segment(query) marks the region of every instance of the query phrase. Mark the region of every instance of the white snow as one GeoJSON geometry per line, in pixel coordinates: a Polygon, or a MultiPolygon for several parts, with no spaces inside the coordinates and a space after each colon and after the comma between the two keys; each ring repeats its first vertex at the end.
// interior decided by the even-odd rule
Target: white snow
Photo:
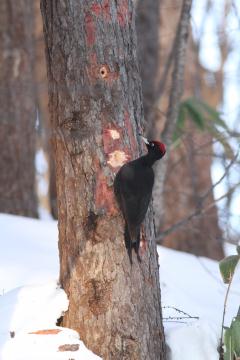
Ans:
{"type": "MultiPolygon", "coordinates": [[[[172,250],[162,247],[158,247],[160,267],[162,306],[168,308],[163,308],[163,315],[165,318],[174,317],[183,317],[185,314],[178,313],[173,307],[185,312],[193,317],[199,317],[199,319],[181,319],[177,320],[171,319],[164,321],[164,325],[167,343],[171,350],[171,360],[219,360],[219,354],[217,350],[220,337],[224,299],[226,292],[227,286],[222,282],[217,261],[212,260],[172,250]]],[[[230,325],[232,319],[237,313],[240,302],[240,275],[239,268],[234,277],[232,288],[227,306],[225,325],[230,325]]],[[[235,248],[228,246],[228,256],[231,252],[236,254],[235,248]]]]}
{"type": "Polygon", "coordinates": [[[68,309],[68,300],[64,291],[60,289],[57,283],[59,268],[57,237],[57,223],[53,221],[46,221],[29,219],[18,216],[0,214],[0,226],[1,230],[0,241],[0,295],[0,341],[0,360],[67,360],[71,359],[78,360],[96,360],[101,359],[87,349],[75,331],[69,329],[56,326],[57,319],[68,309]],[[73,348],[68,347],[73,344],[73,348]]]}
{"type": "Polygon", "coordinates": [[[38,283],[43,283],[52,280],[58,279],[59,267],[57,238],[58,236],[57,223],[53,221],[43,221],[5,214],[0,214],[0,227],[1,231],[0,240],[0,295],[10,290],[20,286],[38,283]]]}
{"type": "MultiPolygon", "coordinates": [[[[73,330],[56,326],[56,321],[68,307],[68,301],[65,293],[57,284],[59,269],[57,237],[57,223],[53,221],[34,220],[16,216],[0,214],[0,226],[1,230],[0,241],[0,315],[0,360],[96,360],[100,358],[87,349],[80,340],[78,334],[73,330]]],[[[220,334],[223,305],[226,287],[221,280],[217,262],[168,249],[158,246],[163,310],[165,332],[167,343],[170,349],[169,360],[218,360],[219,356],[217,350],[220,334]],[[198,319],[177,319],[187,316],[174,309],[178,309],[198,319]]],[[[230,324],[232,318],[236,315],[240,301],[239,272],[237,272],[227,308],[226,325],[230,324]]],[[[236,251],[234,247],[227,246],[228,255],[236,251]]]]}

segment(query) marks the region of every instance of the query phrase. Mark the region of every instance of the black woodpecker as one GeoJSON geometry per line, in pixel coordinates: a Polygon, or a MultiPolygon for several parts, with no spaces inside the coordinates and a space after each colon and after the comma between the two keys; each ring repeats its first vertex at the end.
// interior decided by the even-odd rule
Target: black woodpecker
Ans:
{"type": "Polygon", "coordinates": [[[152,167],[155,162],[163,157],[166,152],[165,146],[162,142],[156,141],[149,141],[141,135],[147,147],[148,152],[146,155],[142,156],[137,159],[127,163],[122,166],[116,175],[114,182],[114,190],[116,198],[122,213],[125,220],[125,230],[124,234],[125,240],[125,245],[129,256],[130,262],[132,265],[132,248],[136,251],[138,262],[142,262],[139,255],[140,237],[140,228],[145,216],[151,199],[154,182],[154,172],[152,167]]]}

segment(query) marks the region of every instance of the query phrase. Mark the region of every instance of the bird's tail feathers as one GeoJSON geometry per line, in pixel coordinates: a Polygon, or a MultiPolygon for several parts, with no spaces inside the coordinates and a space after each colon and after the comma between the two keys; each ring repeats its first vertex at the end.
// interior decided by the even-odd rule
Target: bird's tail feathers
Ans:
{"type": "Polygon", "coordinates": [[[137,256],[138,261],[141,262],[141,259],[139,255],[140,237],[140,230],[136,235],[131,234],[130,236],[129,230],[127,224],[125,224],[125,229],[124,233],[125,245],[128,252],[129,259],[132,266],[132,249],[134,249],[137,256]]]}

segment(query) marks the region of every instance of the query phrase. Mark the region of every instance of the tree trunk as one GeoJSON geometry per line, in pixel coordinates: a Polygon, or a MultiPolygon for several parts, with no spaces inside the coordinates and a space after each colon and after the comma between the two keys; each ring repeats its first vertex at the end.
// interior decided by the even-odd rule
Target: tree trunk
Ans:
{"type": "Polygon", "coordinates": [[[161,33],[160,26],[160,6],[161,0],[137,0],[136,13],[136,26],[138,41],[138,55],[140,71],[142,82],[144,115],[146,121],[145,128],[145,132],[148,137],[152,139],[154,138],[158,138],[159,132],[156,128],[157,123],[156,119],[160,116],[156,108],[158,99],[157,87],[159,79],[159,34],[161,33]]]}
{"type": "Polygon", "coordinates": [[[33,29],[32,16],[33,12],[31,0],[21,0],[17,1],[9,0],[2,0],[0,4],[0,81],[1,85],[0,98],[0,142],[1,146],[0,167],[0,212],[15,214],[33,217],[37,217],[37,200],[35,190],[35,165],[34,161],[35,153],[35,134],[36,112],[33,79],[33,65],[34,59],[33,48],[33,29]]]}
{"type": "Polygon", "coordinates": [[[35,76],[37,97],[37,101],[39,121],[40,126],[39,137],[40,142],[39,147],[42,147],[47,155],[48,167],[48,173],[46,174],[49,181],[48,193],[45,197],[42,202],[47,208],[50,212],[53,218],[57,219],[57,200],[56,187],[55,166],[53,156],[53,151],[51,141],[50,116],[49,112],[48,103],[49,101],[48,96],[47,77],[46,62],[44,50],[44,41],[43,34],[41,13],[40,8],[40,0],[34,0],[35,38],[35,50],[36,54],[35,69],[35,76]]]}
{"type": "Polygon", "coordinates": [[[66,1],[41,0],[44,25],[49,86],[51,120],[55,150],[57,178],[60,262],[61,266],[60,280],[70,300],[69,309],[63,318],[64,325],[76,329],[87,346],[105,359],[126,359],[147,360],[165,359],[163,327],[161,321],[161,310],[158,265],[151,210],[145,222],[145,235],[148,241],[148,248],[139,265],[135,256],[131,267],[123,240],[124,224],[113,195],[113,185],[114,175],[121,165],[132,158],[139,156],[141,142],[136,134],[140,131],[143,117],[140,81],[136,55],[136,41],[133,6],[132,1],[125,0],[120,2],[110,1],[72,0],[71,5],[66,1]]]}

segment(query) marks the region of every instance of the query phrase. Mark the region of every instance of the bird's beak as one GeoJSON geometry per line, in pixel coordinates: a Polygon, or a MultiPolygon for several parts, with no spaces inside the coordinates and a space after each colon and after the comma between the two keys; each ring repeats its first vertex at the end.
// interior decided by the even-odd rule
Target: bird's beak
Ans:
{"type": "Polygon", "coordinates": [[[146,139],[143,135],[139,134],[139,135],[143,140],[146,145],[149,145],[149,140],[148,142],[147,137],[146,139]]]}

